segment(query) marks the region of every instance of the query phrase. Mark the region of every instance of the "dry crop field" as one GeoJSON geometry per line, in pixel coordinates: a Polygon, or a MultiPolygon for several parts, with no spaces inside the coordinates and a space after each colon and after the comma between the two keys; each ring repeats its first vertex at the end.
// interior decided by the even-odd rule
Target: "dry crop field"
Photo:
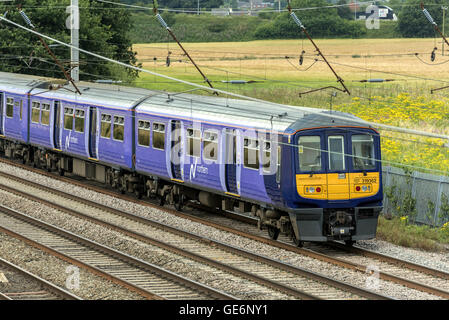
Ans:
{"type": "MultiPolygon", "coordinates": [[[[307,40],[298,39],[223,43],[187,43],[183,44],[215,87],[280,103],[329,109],[331,102],[334,109],[352,113],[366,120],[433,132],[449,134],[449,88],[430,94],[431,89],[449,86],[449,48],[445,48],[447,55],[442,56],[441,40],[431,39],[359,39],[315,40],[318,46],[351,91],[351,96],[333,89],[329,89],[299,96],[300,92],[327,86],[340,87],[330,69],[317,55],[311,43],[307,40]],[[238,85],[221,82],[232,80],[251,80],[255,83],[238,85]],[[376,78],[394,80],[382,83],[366,83],[359,81],[376,78]],[[433,48],[437,47],[435,61],[430,59],[433,48]],[[303,64],[299,65],[299,56],[305,51],[303,64]],[[338,92],[337,97],[332,97],[332,92],[338,92]]],[[[383,136],[383,157],[386,164],[403,166],[440,175],[447,174],[449,166],[449,150],[445,145],[447,141],[393,133],[384,131],[383,136]]],[[[192,82],[204,84],[201,77],[174,42],[133,45],[140,61],[146,69],[192,82]],[[167,53],[170,52],[170,67],[166,66],[167,53]]],[[[135,85],[153,89],[172,91],[184,91],[192,88],[146,74],[141,74],[135,85]]]]}

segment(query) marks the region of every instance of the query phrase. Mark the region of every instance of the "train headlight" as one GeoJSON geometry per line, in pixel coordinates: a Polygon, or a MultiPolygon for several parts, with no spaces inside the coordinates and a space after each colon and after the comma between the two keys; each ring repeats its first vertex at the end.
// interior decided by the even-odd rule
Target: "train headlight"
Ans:
{"type": "Polygon", "coordinates": [[[360,192],[364,193],[366,192],[370,192],[372,191],[372,187],[371,184],[368,184],[364,185],[357,185],[355,186],[355,190],[356,192],[360,192]]]}
{"type": "Polygon", "coordinates": [[[305,193],[310,194],[319,194],[321,193],[323,189],[322,190],[322,186],[306,186],[305,189],[305,193]]]}

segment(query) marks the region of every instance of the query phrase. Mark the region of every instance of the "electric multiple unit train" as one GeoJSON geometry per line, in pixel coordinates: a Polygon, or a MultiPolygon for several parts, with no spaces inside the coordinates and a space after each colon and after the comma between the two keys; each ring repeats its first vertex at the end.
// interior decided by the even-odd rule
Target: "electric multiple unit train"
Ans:
{"type": "Polygon", "coordinates": [[[197,201],[206,206],[252,214],[258,218],[260,228],[267,229],[271,238],[276,239],[280,233],[289,235],[298,246],[307,241],[345,240],[349,245],[358,240],[374,238],[383,201],[380,138],[376,130],[355,116],[338,112],[291,106],[264,106],[256,102],[182,93],[173,93],[93,83],[79,83],[81,95],[75,93],[70,85],[34,76],[0,73],[0,150],[6,157],[20,159],[24,162],[63,174],[68,172],[107,184],[123,192],[160,199],[161,204],[173,204],[179,211],[187,201],[197,201]]]}

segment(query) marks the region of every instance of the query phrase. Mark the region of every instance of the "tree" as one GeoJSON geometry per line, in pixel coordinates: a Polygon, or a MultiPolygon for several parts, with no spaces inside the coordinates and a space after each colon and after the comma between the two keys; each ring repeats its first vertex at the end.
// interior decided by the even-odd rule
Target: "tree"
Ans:
{"type": "MultiPolygon", "coordinates": [[[[362,28],[353,21],[348,21],[339,17],[336,8],[322,8],[309,10],[297,11],[296,14],[308,31],[312,37],[347,36],[359,37],[363,32],[362,28]]],[[[256,37],[261,39],[276,38],[298,38],[302,37],[302,31],[295,23],[288,13],[284,13],[277,16],[274,20],[260,26],[256,31],[256,37]]],[[[308,8],[328,6],[330,4],[324,0],[292,0],[292,8],[308,8]]]]}
{"type": "MultiPolygon", "coordinates": [[[[398,18],[399,22],[398,27],[399,31],[403,37],[430,37],[435,35],[435,31],[433,27],[426,18],[420,7],[421,0],[408,0],[403,8],[399,17],[398,18]]],[[[444,2],[444,0],[425,1],[425,7],[429,12],[437,24],[441,26],[442,20],[442,13],[441,6],[444,2]]]]}
{"type": "MultiPolygon", "coordinates": [[[[198,4],[198,0],[158,0],[158,5],[159,3],[160,8],[186,8],[190,9],[197,8],[198,4]]],[[[224,0],[199,0],[200,8],[217,8],[223,5],[224,0]]],[[[132,4],[136,4],[140,3],[152,5],[154,0],[124,0],[123,3],[132,4]]]]}
{"type": "MultiPolygon", "coordinates": [[[[349,6],[340,6],[342,7],[338,7],[337,10],[339,16],[344,19],[351,20],[354,18],[353,14],[352,14],[350,9],[349,6]]],[[[347,4],[347,0],[340,0],[336,3],[339,5],[342,5],[347,4]]]]}
{"type": "MultiPolygon", "coordinates": [[[[132,27],[132,23],[129,11],[109,4],[88,0],[79,0],[80,10],[80,48],[131,64],[136,65],[136,53],[131,50],[132,43],[129,39],[128,32],[132,27]]],[[[2,71],[32,74],[51,77],[63,77],[62,73],[46,50],[41,44],[37,36],[28,32],[2,22],[0,37],[0,42],[2,63],[0,68],[2,71]]],[[[24,11],[31,20],[37,31],[69,44],[70,42],[70,31],[66,26],[66,20],[69,16],[66,12],[66,6],[70,5],[70,0],[65,0],[63,7],[60,0],[24,0],[20,2],[24,11]]],[[[85,80],[112,78],[119,78],[123,80],[132,80],[137,76],[137,72],[130,69],[118,68],[110,63],[104,62],[87,55],[80,53],[80,79],[85,80]]],[[[12,5],[0,5],[0,13],[8,11],[7,18],[22,25],[26,25],[14,4],[12,5]]],[[[70,49],[59,45],[51,48],[59,60],[64,63],[67,70],[70,62],[70,49]]],[[[46,42],[51,46],[51,41],[46,42]]]]}

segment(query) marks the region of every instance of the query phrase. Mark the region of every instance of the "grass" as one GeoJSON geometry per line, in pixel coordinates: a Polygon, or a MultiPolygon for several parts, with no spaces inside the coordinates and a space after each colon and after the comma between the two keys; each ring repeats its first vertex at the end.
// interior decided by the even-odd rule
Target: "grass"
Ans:
{"type": "MultiPolygon", "coordinates": [[[[271,40],[213,43],[183,43],[185,47],[216,88],[275,102],[292,105],[339,110],[351,113],[370,121],[449,135],[449,101],[444,90],[431,94],[430,89],[445,86],[449,80],[449,58],[441,55],[440,49],[434,64],[430,65],[430,53],[435,45],[434,39],[317,39],[316,43],[349,89],[350,95],[330,89],[300,96],[302,92],[327,86],[341,87],[328,66],[321,61],[315,62],[316,52],[309,41],[295,40],[271,40]],[[251,84],[237,85],[222,83],[223,80],[256,80],[251,84]],[[364,83],[359,81],[374,78],[394,80],[382,83],[364,83]],[[305,59],[303,65],[299,65],[299,56],[304,49],[305,59]],[[337,97],[331,97],[331,92],[338,92],[337,97]],[[420,61],[414,54],[419,52],[420,61]]],[[[422,168],[439,175],[449,171],[449,149],[444,147],[445,141],[429,140],[425,138],[383,131],[383,160],[422,168]]],[[[135,44],[133,49],[138,52],[138,58],[145,68],[163,74],[196,83],[205,84],[201,77],[175,44],[171,43],[135,44]],[[165,61],[169,50],[172,64],[167,68],[165,61]]],[[[152,89],[172,91],[186,91],[192,87],[142,73],[134,85],[152,89]]],[[[199,94],[208,94],[202,91],[195,91],[199,94]]]]}
{"type": "MultiPolygon", "coordinates": [[[[445,86],[449,80],[449,56],[441,56],[441,45],[438,44],[437,60],[432,64],[429,58],[435,44],[434,39],[320,39],[315,41],[351,91],[351,96],[340,92],[331,99],[332,90],[319,91],[300,97],[298,93],[326,86],[339,86],[333,74],[323,62],[313,63],[317,54],[309,42],[298,40],[277,40],[215,43],[184,43],[186,48],[216,88],[275,102],[293,105],[338,110],[351,113],[369,121],[436,133],[449,135],[449,99],[445,90],[431,94],[430,89],[445,86]],[[246,85],[223,84],[221,80],[238,80],[259,80],[255,83],[246,85]],[[363,83],[358,81],[373,78],[391,79],[395,81],[381,83],[363,83]],[[298,60],[302,50],[306,51],[304,64],[300,67],[298,60]],[[420,61],[414,54],[419,53],[420,61]],[[285,56],[291,57],[288,62],[285,56]]],[[[449,174],[449,148],[445,147],[446,141],[386,131],[382,131],[382,157],[385,165],[410,166],[439,175],[449,174]]],[[[436,251],[449,244],[449,226],[443,229],[408,224],[398,217],[388,220],[381,215],[379,219],[378,238],[403,246],[436,251]]],[[[189,81],[204,84],[202,79],[173,43],[155,43],[151,44],[135,44],[134,49],[146,69],[189,81]],[[172,52],[170,68],[164,65],[168,50],[172,52]]],[[[134,85],[154,89],[172,91],[184,91],[192,88],[142,73],[134,85]]],[[[197,90],[197,94],[208,94],[197,90]]],[[[402,212],[404,216],[410,213],[402,212]]]]}
{"type": "Polygon", "coordinates": [[[394,217],[391,219],[387,219],[381,215],[379,221],[376,238],[378,239],[387,241],[400,246],[421,249],[429,251],[440,251],[448,248],[449,240],[449,227],[441,228],[432,228],[427,226],[407,224],[406,219],[402,219],[398,217],[394,217]]]}

